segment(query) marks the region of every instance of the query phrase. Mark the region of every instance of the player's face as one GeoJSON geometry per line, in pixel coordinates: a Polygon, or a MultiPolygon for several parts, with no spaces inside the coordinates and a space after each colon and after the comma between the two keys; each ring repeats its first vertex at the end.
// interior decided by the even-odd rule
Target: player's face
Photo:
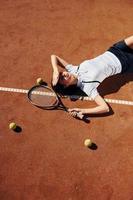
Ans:
{"type": "Polygon", "coordinates": [[[72,82],[73,78],[73,75],[66,71],[62,72],[62,73],[60,77],[59,83],[65,86],[66,87],[70,86],[72,82]]]}

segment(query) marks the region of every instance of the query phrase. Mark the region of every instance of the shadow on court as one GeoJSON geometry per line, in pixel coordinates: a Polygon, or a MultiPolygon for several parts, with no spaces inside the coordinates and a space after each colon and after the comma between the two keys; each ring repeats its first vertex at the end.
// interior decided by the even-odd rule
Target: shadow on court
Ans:
{"type": "Polygon", "coordinates": [[[101,95],[102,96],[103,96],[114,93],[118,92],[121,87],[130,82],[133,81],[133,73],[129,73],[127,74],[123,74],[119,75],[119,74],[108,78],[103,81],[99,87],[98,90],[101,95]]]}
{"type": "Polygon", "coordinates": [[[23,132],[22,131],[22,128],[19,126],[17,126],[14,131],[14,132],[19,133],[23,132]]]}
{"type": "Polygon", "coordinates": [[[91,147],[87,147],[92,150],[97,150],[98,148],[98,146],[94,143],[92,143],[91,147]]]}

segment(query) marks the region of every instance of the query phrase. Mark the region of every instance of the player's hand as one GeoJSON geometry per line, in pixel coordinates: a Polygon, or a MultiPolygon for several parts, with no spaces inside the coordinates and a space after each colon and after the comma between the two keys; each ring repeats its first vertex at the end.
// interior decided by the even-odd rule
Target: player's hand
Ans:
{"type": "Polygon", "coordinates": [[[59,72],[53,72],[52,84],[54,87],[57,83],[59,79],[59,72]]]}
{"type": "Polygon", "coordinates": [[[68,109],[68,113],[69,112],[71,116],[76,117],[78,117],[78,114],[80,116],[84,115],[83,114],[79,108],[75,108],[71,109],[68,109]]]}

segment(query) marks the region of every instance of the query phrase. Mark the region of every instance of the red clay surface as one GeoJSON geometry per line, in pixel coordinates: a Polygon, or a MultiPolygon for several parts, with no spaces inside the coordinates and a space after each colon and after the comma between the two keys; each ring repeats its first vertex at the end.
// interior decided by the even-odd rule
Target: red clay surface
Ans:
{"type": "MultiPolygon", "coordinates": [[[[91,121],[87,124],[72,118],[67,114],[61,111],[44,111],[32,106],[28,101],[25,94],[10,93],[0,92],[0,196],[0,200],[96,200],[133,200],[133,150],[132,146],[133,134],[133,107],[113,104],[111,105],[113,112],[109,116],[91,117],[91,121]],[[22,129],[22,133],[15,133],[8,129],[8,124],[14,120],[22,129]],[[85,138],[91,138],[97,146],[96,150],[87,149],[83,144],[85,138]]],[[[133,14],[133,2],[130,0],[117,0],[113,1],[99,0],[71,0],[70,2],[66,0],[22,0],[24,1],[16,0],[0,0],[0,87],[4,87],[29,88],[35,84],[37,78],[42,77],[50,84],[52,71],[50,61],[50,54],[56,54],[61,56],[69,62],[77,64],[86,59],[94,57],[102,53],[113,43],[133,34],[133,28],[132,24],[133,14]]],[[[132,75],[128,75],[117,79],[111,79],[104,82],[101,90],[105,97],[118,99],[133,100],[133,89],[132,75]]],[[[70,107],[80,106],[84,107],[94,105],[89,102],[73,102],[67,101],[70,107]]]]}

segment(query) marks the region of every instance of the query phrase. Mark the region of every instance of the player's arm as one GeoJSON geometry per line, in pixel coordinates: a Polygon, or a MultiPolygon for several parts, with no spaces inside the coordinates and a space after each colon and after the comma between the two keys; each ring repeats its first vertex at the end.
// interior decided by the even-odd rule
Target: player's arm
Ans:
{"type": "Polygon", "coordinates": [[[85,109],[79,108],[69,109],[69,110],[73,116],[74,115],[77,113],[73,113],[75,112],[73,111],[80,112],[83,114],[98,114],[105,113],[109,112],[109,107],[102,97],[99,95],[97,95],[94,100],[96,103],[98,105],[92,108],[83,108],[85,109]]]}
{"type": "Polygon", "coordinates": [[[63,67],[61,68],[65,68],[68,64],[67,62],[58,56],[54,55],[51,55],[51,62],[53,70],[53,73],[52,84],[55,85],[57,84],[59,77],[59,73],[58,66],[63,67]]]}
{"type": "Polygon", "coordinates": [[[97,106],[92,108],[82,109],[82,111],[81,112],[85,114],[97,114],[109,112],[109,107],[102,97],[99,95],[97,95],[94,100],[96,102],[97,106]]]}

